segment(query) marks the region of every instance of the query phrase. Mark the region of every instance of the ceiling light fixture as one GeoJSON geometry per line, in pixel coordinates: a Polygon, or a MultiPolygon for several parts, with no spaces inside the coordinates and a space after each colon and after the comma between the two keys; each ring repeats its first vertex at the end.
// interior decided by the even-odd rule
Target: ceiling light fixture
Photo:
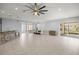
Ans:
{"type": "Polygon", "coordinates": [[[15,8],[15,10],[18,10],[18,8],[15,8]]]}
{"type": "Polygon", "coordinates": [[[38,16],[39,16],[38,12],[34,12],[33,15],[38,16]]]}
{"type": "MultiPolygon", "coordinates": [[[[25,5],[25,7],[29,8],[29,11],[32,11],[33,15],[38,16],[42,15],[41,14],[45,15],[45,13],[49,10],[45,10],[43,9],[47,7],[45,5],[41,6],[40,5],[40,4],[35,3],[30,5],[25,5]]],[[[23,12],[24,12],[28,10],[23,10],[23,12]]]]}
{"type": "Polygon", "coordinates": [[[60,8],[58,8],[58,11],[62,11],[62,9],[60,8]]]}

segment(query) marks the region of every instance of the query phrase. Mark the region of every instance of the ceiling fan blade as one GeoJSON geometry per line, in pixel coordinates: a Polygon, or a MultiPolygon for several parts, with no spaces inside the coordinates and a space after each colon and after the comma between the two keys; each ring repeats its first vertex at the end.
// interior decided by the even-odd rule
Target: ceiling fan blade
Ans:
{"type": "Polygon", "coordinates": [[[34,5],[30,3],[27,4],[30,5],[32,7],[34,7],[34,5]]]}
{"type": "Polygon", "coordinates": [[[30,3],[27,4],[32,8],[34,8],[34,4],[30,3]]]}
{"type": "Polygon", "coordinates": [[[33,8],[27,5],[24,6],[27,7],[33,10],[35,10],[33,8]]]}
{"type": "Polygon", "coordinates": [[[38,12],[38,17],[40,15],[38,12]]]}
{"type": "Polygon", "coordinates": [[[39,13],[44,14],[46,13],[39,12],[39,13]]]}
{"type": "Polygon", "coordinates": [[[29,11],[31,10],[23,10],[23,12],[29,11]]]}
{"type": "Polygon", "coordinates": [[[49,10],[40,10],[40,12],[47,12],[49,10]]]}
{"type": "Polygon", "coordinates": [[[46,7],[47,6],[42,6],[42,7],[38,9],[40,10],[46,7]]]}

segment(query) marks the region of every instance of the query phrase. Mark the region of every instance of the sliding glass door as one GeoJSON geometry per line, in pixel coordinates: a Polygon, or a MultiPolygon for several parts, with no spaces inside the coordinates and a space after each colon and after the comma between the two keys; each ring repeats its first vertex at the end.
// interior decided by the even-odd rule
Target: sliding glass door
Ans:
{"type": "Polygon", "coordinates": [[[72,34],[79,35],[79,23],[77,22],[67,22],[65,23],[61,23],[60,26],[61,35],[70,34],[72,34]]]}

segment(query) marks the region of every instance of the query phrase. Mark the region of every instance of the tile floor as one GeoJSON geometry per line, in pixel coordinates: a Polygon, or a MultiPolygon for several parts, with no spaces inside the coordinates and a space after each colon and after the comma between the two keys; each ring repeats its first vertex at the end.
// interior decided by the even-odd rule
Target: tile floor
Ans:
{"type": "Polygon", "coordinates": [[[20,38],[10,41],[4,44],[0,45],[0,55],[75,55],[79,54],[79,38],[77,38],[79,37],[75,38],[64,36],[57,36],[43,35],[38,35],[26,33],[22,33],[20,38]]]}

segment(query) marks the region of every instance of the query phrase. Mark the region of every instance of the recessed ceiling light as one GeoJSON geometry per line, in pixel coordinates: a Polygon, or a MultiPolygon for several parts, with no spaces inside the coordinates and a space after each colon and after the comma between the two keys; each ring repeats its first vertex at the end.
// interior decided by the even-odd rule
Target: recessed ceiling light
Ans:
{"type": "Polygon", "coordinates": [[[62,11],[62,9],[60,8],[58,8],[58,11],[62,11]]]}
{"type": "Polygon", "coordinates": [[[18,8],[15,8],[15,10],[18,10],[18,8]]]}

